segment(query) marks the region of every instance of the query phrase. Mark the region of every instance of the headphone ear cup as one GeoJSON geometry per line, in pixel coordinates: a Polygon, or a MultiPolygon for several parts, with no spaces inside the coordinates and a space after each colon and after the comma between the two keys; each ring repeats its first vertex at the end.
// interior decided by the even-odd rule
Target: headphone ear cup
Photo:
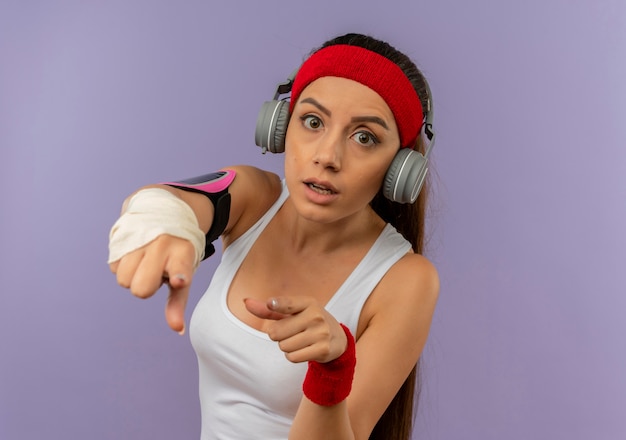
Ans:
{"type": "Polygon", "coordinates": [[[392,201],[400,203],[414,203],[417,198],[425,180],[428,168],[427,159],[420,153],[414,150],[407,148],[401,148],[394,158],[385,176],[383,183],[383,193],[385,197],[392,201]]]}
{"type": "Polygon", "coordinates": [[[263,154],[268,150],[273,153],[280,153],[284,152],[285,137],[289,118],[289,103],[283,100],[281,101],[265,101],[258,115],[255,133],[255,144],[262,148],[263,154]]]}

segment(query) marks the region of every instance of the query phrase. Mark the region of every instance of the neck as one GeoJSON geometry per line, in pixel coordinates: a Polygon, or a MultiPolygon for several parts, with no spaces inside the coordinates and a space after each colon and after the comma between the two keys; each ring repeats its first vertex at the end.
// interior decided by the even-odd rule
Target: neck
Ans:
{"type": "Polygon", "coordinates": [[[294,252],[300,254],[318,254],[331,253],[343,248],[364,244],[376,239],[386,224],[369,206],[362,210],[349,216],[330,223],[322,223],[306,219],[297,212],[289,197],[279,212],[281,219],[280,223],[284,230],[289,232],[289,241],[294,252]]]}

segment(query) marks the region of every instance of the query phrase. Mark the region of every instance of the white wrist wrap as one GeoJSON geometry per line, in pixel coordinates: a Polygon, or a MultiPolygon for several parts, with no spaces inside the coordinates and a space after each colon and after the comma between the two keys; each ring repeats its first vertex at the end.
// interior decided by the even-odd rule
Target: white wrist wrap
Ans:
{"type": "Polygon", "coordinates": [[[167,190],[156,188],[142,189],[130,199],[124,212],[111,229],[109,239],[109,264],[120,259],[125,255],[144,246],[154,240],[160,235],[165,234],[189,240],[194,246],[196,253],[195,268],[203,257],[205,246],[205,234],[200,228],[195,214],[188,204],[167,190]]]}

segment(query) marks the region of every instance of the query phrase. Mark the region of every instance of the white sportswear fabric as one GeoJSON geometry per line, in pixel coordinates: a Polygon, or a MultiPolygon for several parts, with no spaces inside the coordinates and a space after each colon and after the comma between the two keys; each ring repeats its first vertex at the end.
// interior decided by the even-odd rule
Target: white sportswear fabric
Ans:
{"type": "MultiPolygon", "coordinates": [[[[199,387],[202,422],[201,440],[208,440],[285,440],[302,396],[301,385],[306,372],[307,363],[295,364],[288,361],[278,347],[267,335],[248,326],[235,317],[227,307],[227,293],[235,275],[251,247],[286,199],[288,193],[283,181],[283,191],[278,200],[258,222],[225,250],[220,263],[207,290],[196,306],[190,322],[190,338],[197,355],[199,366],[199,387]]],[[[410,250],[410,245],[391,225],[387,225],[368,253],[327,304],[326,309],[340,322],[344,323],[355,334],[362,307],[371,292],[391,266],[410,250]]]]}

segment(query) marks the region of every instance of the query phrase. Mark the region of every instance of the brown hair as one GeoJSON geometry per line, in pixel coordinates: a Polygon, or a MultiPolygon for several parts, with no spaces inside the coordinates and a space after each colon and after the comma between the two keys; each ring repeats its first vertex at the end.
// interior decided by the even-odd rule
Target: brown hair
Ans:
{"type": "MultiPolygon", "coordinates": [[[[420,362],[419,360],[377,423],[370,436],[370,440],[410,440],[415,413],[417,409],[421,387],[420,374],[420,362]]],[[[424,232],[427,197],[429,185],[426,181],[416,202],[412,204],[402,204],[391,201],[384,197],[381,189],[372,201],[371,205],[375,212],[385,221],[393,225],[411,244],[414,252],[422,254],[424,246],[424,232]]],[[[413,86],[420,98],[424,115],[427,111],[429,98],[425,78],[413,62],[404,54],[385,42],[366,35],[351,33],[328,40],[322,47],[339,44],[344,44],[362,47],[384,56],[399,66],[403,71],[413,86]]],[[[424,153],[424,145],[420,138],[413,149],[424,153]]]]}

